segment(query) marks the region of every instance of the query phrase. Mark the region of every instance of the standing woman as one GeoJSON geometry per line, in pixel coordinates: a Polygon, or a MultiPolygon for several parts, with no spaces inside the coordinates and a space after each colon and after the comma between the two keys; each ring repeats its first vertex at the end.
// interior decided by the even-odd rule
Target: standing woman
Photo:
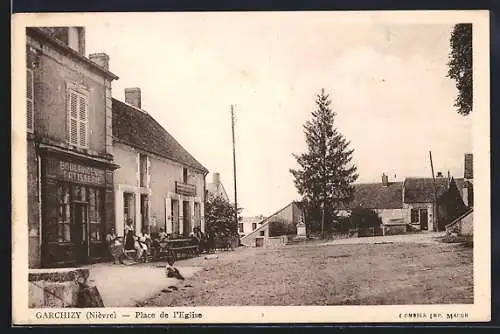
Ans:
{"type": "Polygon", "coordinates": [[[132,219],[128,219],[126,227],[125,225],[125,244],[124,246],[125,250],[134,250],[135,248],[135,233],[134,229],[132,225],[133,223],[132,219]]]}

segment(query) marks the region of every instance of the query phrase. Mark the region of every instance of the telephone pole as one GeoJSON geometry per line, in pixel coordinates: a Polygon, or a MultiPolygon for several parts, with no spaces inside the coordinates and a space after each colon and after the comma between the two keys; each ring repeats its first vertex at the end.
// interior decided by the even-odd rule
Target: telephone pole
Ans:
{"type": "Polygon", "coordinates": [[[435,224],[433,224],[433,228],[435,231],[439,231],[439,217],[438,202],[436,190],[436,186],[434,170],[433,165],[432,155],[431,151],[429,151],[429,155],[431,168],[433,183],[433,192],[434,202],[433,211],[434,220],[435,224]]]}
{"type": "Polygon", "coordinates": [[[234,182],[234,186],[235,216],[235,222],[236,228],[238,231],[238,215],[237,194],[237,187],[236,170],[236,166],[235,135],[235,124],[234,107],[235,106],[231,105],[231,117],[232,133],[233,155],[233,166],[234,182]]]}

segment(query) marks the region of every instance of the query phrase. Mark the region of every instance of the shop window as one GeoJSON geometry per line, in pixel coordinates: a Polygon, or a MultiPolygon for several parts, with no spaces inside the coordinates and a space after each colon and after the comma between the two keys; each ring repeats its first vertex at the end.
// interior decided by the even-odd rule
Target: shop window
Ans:
{"type": "Polygon", "coordinates": [[[83,148],[88,148],[88,97],[75,89],[69,89],[68,94],[68,99],[67,103],[68,107],[68,133],[69,143],[72,145],[83,148]]]}
{"type": "Polygon", "coordinates": [[[58,202],[57,229],[57,234],[49,233],[49,241],[54,242],[71,242],[71,208],[70,191],[70,187],[66,185],[58,185],[57,190],[58,202]]]}
{"type": "Polygon", "coordinates": [[[29,132],[33,132],[34,130],[34,91],[33,72],[31,69],[27,69],[27,83],[26,92],[27,114],[27,131],[29,132]]]}

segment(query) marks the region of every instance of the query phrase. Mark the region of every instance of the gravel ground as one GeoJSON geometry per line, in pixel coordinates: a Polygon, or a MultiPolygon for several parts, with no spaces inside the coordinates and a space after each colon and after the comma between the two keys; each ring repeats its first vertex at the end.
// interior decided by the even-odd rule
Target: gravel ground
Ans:
{"type": "Polygon", "coordinates": [[[207,259],[203,256],[188,260],[182,261],[182,266],[199,266],[204,267],[185,282],[188,288],[170,293],[163,293],[144,302],[144,306],[275,306],[302,305],[349,305],[432,304],[473,303],[473,280],[472,249],[458,244],[422,243],[349,244],[329,245],[314,243],[272,249],[240,248],[232,252],[224,252],[217,258],[207,259]]]}

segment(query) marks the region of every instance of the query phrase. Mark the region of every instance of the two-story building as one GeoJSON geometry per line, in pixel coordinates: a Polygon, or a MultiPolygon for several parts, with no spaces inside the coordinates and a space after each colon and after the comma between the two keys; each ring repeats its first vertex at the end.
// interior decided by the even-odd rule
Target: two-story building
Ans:
{"type": "Polygon", "coordinates": [[[85,29],[80,27],[34,28],[26,28],[26,75],[27,137],[29,260],[29,268],[68,266],[95,261],[106,256],[105,230],[114,223],[113,173],[117,166],[113,164],[112,141],[111,81],[119,78],[108,70],[109,58],[106,54],[95,54],[85,57],[85,29]]]}
{"type": "Polygon", "coordinates": [[[113,146],[115,162],[121,166],[115,173],[115,197],[116,231],[119,236],[123,236],[126,224],[131,222],[138,236],[145,230],[153,234],[163,228],[166,233],[176,236],[187,235],[198,225],[204,232],[204,210],[206,187],[205,180],[208,170],[202,165],[186,150],[146,111],[141,108],[141,89],[128,87],[125,91],[125,103],[114,98],[112,102],[113,122],[113,146]]]}

